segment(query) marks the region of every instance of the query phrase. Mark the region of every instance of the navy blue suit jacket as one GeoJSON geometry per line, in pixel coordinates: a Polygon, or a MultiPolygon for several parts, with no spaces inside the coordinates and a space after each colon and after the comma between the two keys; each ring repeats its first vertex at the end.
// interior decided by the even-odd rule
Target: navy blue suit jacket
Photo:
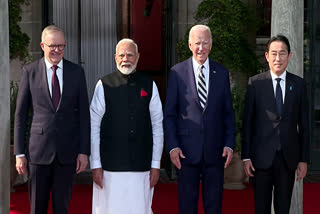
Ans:
{"type": "Polygon", "coordinates": [[[166,148],[168,152],[177,147],[181,149],[186,158],[181,160],[183,164],[198,164],[203,158],[206,164],[211,164],[222,163],[222,153],[224,147],[234,148],[235,138],[235,118],[232,104],[232,100],[230,91],[229,74],[228,70],[221,65],[209,59],[209,69],[210,67],[208,96],[204,112],[202,112],[197,91],[196,81],[194,75],[192,61],[192,57],[171,68],[167,92],[166,102],[164,112],[164,125],[166,141],[166,148]]]}
{"type": "Polygon", "coordinates": [[[80,66],[63,59],[63,88],[60,103],[56,112],[52,103],[48,85],[45,63],[43,58],[24,67],[19,87],[15,115],[14,146],[15,154],[26,154],[29,162],[33,164],[50,164],[57,155],[59,161],[63,164],[68,164],[75,163],[78,153],[90,155],[90,123],[89,106],[87,90],[84,71],[80,66]],[[29,109],[32,109],[30,129],[27,131],[27,123],[29,116],[29,109]]]}

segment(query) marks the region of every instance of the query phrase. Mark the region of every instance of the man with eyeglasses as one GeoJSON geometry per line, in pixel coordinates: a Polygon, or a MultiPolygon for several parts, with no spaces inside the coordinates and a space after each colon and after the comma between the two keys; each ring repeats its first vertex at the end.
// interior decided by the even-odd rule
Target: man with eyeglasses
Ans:
{"type": "Polygon", "coordinates": [[[90,153],[90,121],[88,97],[84,71],[81,67],[63,58],[66,43],[63,31],[57,27],[52,25],[45,28],[42,33],[40,45],[44,53],[44,57],[24,67],[19,86],[15,116],[14,143],[14,151],[16,155],[16,168],[19,174],[28,174],[30,204],[31,208],[31,214],[43,214],[48,212],[48,203],[51,191],[53,214],[67,214],[72,191],[72,183],[74,175],[83,171],[86,167],[88,162],[87,158],[90,153]]]}
{"type": "Polygon", "coordinates": [[[301,180],[306,176],[307,170],[307,163],[309,159],[309,124],[308,103],[306,85],[303,79],[287,71],[287,66],[292,55],[288,39],[282,35],[278,35],[271,38],[267,44],[267,48],[265,55],[269,65],[270,71],[255,75],[249,79],[245,107],[243,123],[242,156],[244,163],[244,169],[247,175],[253,178],[254,189],[255,211],[256,214],[271,214],[272,194],[274,195],[274,209],[276,214],[289,214],[291,199],[295,176],[295,171],[297,175],[297,180],[301,180]]]}

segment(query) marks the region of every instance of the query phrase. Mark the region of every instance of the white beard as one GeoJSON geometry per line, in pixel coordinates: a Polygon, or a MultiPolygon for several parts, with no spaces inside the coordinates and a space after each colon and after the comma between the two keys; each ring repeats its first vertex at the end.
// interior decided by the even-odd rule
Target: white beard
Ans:
{"type": "Polygon", "coordinates": [[[137,61],[135,64],[127,63],[122,63],[121,65],[117,64],[117,68],[122,74],[127,75],[131,74],[136,68],[137,64],[137,61]],[[130,65],[130,67],[121,67],[125,65],[130,65]]]}

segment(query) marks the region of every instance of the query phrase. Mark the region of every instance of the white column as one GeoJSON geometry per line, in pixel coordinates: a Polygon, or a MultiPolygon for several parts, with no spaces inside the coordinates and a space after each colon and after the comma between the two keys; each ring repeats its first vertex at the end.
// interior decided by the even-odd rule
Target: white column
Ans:
{"type": "MultiPolygon", "coordinates": [[[[303,36],[304,2],[301,0],[273,0],[272,3],[271,33],[271,36],[282,34],[286,36],[289,40],[291,48],[292,53],[292,57],[287,69],[290,72],[303,77],[303,36]]],[[[298,181],[300,182],[295,182],[294,187],[291,204],[290,214],[303,214],[303,185],[302,181],[298,181]]]]}
{"type": "Polygon", "coordinates": [[[8,14],[8,0],[0,0],[0,52],[0,112],[0,172],[0,214],[9,214],[10,210],[10,155],[9,153],[10,139],[10,93],[9,60],[9,37],[8,14]]]}

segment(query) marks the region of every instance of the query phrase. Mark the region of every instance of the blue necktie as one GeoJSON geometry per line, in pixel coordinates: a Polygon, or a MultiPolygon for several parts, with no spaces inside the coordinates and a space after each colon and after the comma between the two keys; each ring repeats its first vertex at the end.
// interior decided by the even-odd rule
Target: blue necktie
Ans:
{"type": "Polygon", "coordinates": [[[276,88],[276,100],[278,115],[280,116],[282,115],[283,103],[283,99],[282,92],[280,84],[280,82],[282,79],[280,78],[276,78],[277,83],[276,88]]]}

